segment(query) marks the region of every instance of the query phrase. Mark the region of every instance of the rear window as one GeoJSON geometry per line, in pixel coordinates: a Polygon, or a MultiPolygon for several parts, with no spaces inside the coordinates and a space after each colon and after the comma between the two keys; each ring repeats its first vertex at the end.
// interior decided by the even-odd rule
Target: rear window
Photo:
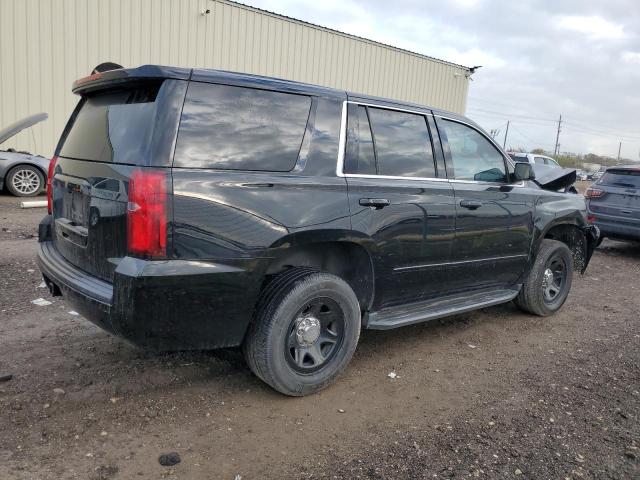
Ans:
{"type": "Polygon", "coordinates": [[[604,173],[599,183],[612,186],[627,188],[640,188],[640,170],[634,171],[610,170],[604,173]]]}
{"type": "Polygon", "coordinates": [[[177,143],[174,163],[175,167],[268,171],[290,171],[294,166],[298,157],[310,111],[311,99],[307,96],[260,90],[250,88],[199,83],[190,83],[183,110],[177,143]]]}
{"type": "Polygon", "coordinates": [[[77,159],[95,161],[139,165],[144,164],[146,150],[150,143],[153,130],[156,106],[155,102],[160,86],[159,82],[138,87],[96,93],[82,98],[77,111],[64,138],[59,152],[60,156],[77,159]]]}

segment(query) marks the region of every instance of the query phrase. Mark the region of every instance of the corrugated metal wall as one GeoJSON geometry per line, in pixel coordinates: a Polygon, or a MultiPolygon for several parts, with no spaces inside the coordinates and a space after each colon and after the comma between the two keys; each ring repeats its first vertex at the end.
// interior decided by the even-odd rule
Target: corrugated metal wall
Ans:
{"type": "Polygon", "coordinates": [[[0,0],[0,128],[28,115],[43,111],[49,113],[50,119],[1,146],[23,149],[49,156],[77,100],[70,90],[73,80],[89,74],[94,66],[105,61],[112,61],[129,67],[148,63],[230,70],[279,77],[369,94],[415,102],[462,113],[465,108],[468,85],[465,68],[230,2],[218,0],[0,0]],[[212,12],[204,17],[200,12],[208,8],[212,12]]]}

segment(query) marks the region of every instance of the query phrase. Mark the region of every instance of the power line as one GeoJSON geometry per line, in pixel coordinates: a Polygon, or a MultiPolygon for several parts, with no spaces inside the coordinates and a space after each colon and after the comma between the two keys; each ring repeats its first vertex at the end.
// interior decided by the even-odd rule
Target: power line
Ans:
{"type": "Polygon", "coordinates": [[[554,123],[556,122],[556,120],[546,119],[548,118],[535,117],[519,114],[510,113],[502,112],[498,112],[494,110],[488,110],[480,108],[474,107],[469,107],[474,110],[485,113],[501,115],[507,118],[516,117],[532,120],[554,123]]]}
{"type": "Polygon", "coordinates": [[[529,136],[524,134],[513,122],[511,126],[514,132],[515,132],[523,139],[529,143],[533,146],[540,147],[549,147],[552,145],[545,142],[540,142],[532,140],[529,136]]]}
{"type": "MultiPolygon", "coordinates": [[[[640,140],[640,137],[635,132],[621,131],[620,129],[598,125],[596,130],[578,121],[566,121],[566,119],[562,121],[566,125],[572,125],[577,128],[586,129],[598,134],[612,134],[617,138],[622,137],[640,140]]],[[[549,122],[557,123],[557,120],[553,120],[548,118],[544,118],[525,115],[500,112],[481,106],[477,107],[470,105],[469,108],[478,112],[488,114],[500,116],[506,118],[518,117],[526,119],[544,122],[549,122]]],[[[494,101],[474,98],[470,98],[470,103],[472,103],[476,101],[492,105],[503,105],[512,108],[518,109],[518,106],[510,105],[498,101],[494,101]]]]}
{"type": "Polygon", "coordinates": [[[565,122],[566,128],[574,131],[580,133],[584,133],[599,137],[620,139],[621,138],[627,140],[631,142],[636,142],[640,141],[640,137],[636,136],[630,136],[624,135],[620,133],[609,133],[585,127],[574,126],[576,125],[572,123],[565,122]]]}
{"type": "MultiPolygon", "coordinates": [[[[490,117],[495,118],[502,119],[513,118],[507,114],[488,113],[485,111],[476,110],[475,108],[471,107],[467,109],[469,114],[475,116],[490,117]]],[[[552,124],[547,123],[543,123],[537,120],[527,120],[526,118],[514,117],[519,123],[523,123],[535,126],[544,127],[552,127],[552,124]]]]}
{"type": "MultiPolygon", "coordinates": [[[[564,129],[580,133],[586,133],[596,137],[620,139],[626,140],[633,143],[640,142],[640,136],[636,136],[622,132],[614,132],[601,129],[596,130],[591,128],[582,126],[574,122],[568,122],[564,119],[562,122],[564,129]]],[[[472,114],[475,112],[479,115],[500,118],[508,118],[515,117],[519,122],[534,126],[547,127],[552,126],[541,122],[551,122],[551,120],[546,120],[536,117],[521,116],[516,114],[501,113],[477,108],[475,107],[468,107],[472,114]]],[[[553,123],[558,123],[558,120],[553,120],[553,123]]]]}

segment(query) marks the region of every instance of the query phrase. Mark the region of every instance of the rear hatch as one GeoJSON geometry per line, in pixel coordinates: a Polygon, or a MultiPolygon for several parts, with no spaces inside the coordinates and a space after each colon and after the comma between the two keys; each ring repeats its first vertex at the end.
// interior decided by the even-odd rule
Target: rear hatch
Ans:
{"type": "MultiPolygon", "coordinates": [[[[140,229],[151,226],[147,236],[164,237],[152,239],[156,245],[166,246],[169,207],[171,158],[186,82],[155,78],[129,78],[111,83],[100,76],[95,77],[100,80],[98,88],[89,81],[84,83],[85,88],[75,90],[81,94],[81,99],[68,124],[57,147],[51,187],[54,226],[53,240],[59,253],[80,269],[104,280],[111,281],[116,267],[122,258],[131,253],[132,232],[140,239],[140,229]],[[154,198],[162,203],[149,217],[149,208],[154,209],[154,198]],[[137,197],[133,199],[135,184],[137,197]],[[154,227],[149,220],[157,220],[154,227]]],[[[142,250],[135,252],[143,257],[164,257],[167,250],[158,249],[142,250]]]]}
{"type": "Polygon", "coordinates": [[[592,213],[616,217],[620,222],[631,224],[640,224],[640,169],[624,168],[618,169],[610,169],[605,172],[602,177],[592,188],[603,191],[605,195],[595,198],[590,198],[589,207],[592,213]]]}

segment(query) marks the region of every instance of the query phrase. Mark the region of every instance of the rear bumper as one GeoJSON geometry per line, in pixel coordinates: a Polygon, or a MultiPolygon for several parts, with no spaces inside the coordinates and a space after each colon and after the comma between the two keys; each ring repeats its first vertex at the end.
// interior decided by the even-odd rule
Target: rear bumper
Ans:
{"type": "Polygon", "coordinates": [[[46,240],[39,243],[38,263],[49,289],[54,295],[61,294],[86,318],[103,329],[136,345],[161,350],[209,349],[236,346],[241,344],[252,315],[259,288],[255,281],[255,275],[236,267],[206,262],[195,262],[179,260],[149,261],[125,257],[119,263],[112,284],[96,278],[72,265],[58,253],[53,243],[46,240]]]}
{"type": "Polygon", "coordinates": [[[603,216],[597,213],[592,213],[596,218],[594,224],[600,229],[602,237],[616,238],[626,240],[640,240],[640,222],[631,223],[628,219],[619,219],[615,217],[611,217],[603,216]]]}

